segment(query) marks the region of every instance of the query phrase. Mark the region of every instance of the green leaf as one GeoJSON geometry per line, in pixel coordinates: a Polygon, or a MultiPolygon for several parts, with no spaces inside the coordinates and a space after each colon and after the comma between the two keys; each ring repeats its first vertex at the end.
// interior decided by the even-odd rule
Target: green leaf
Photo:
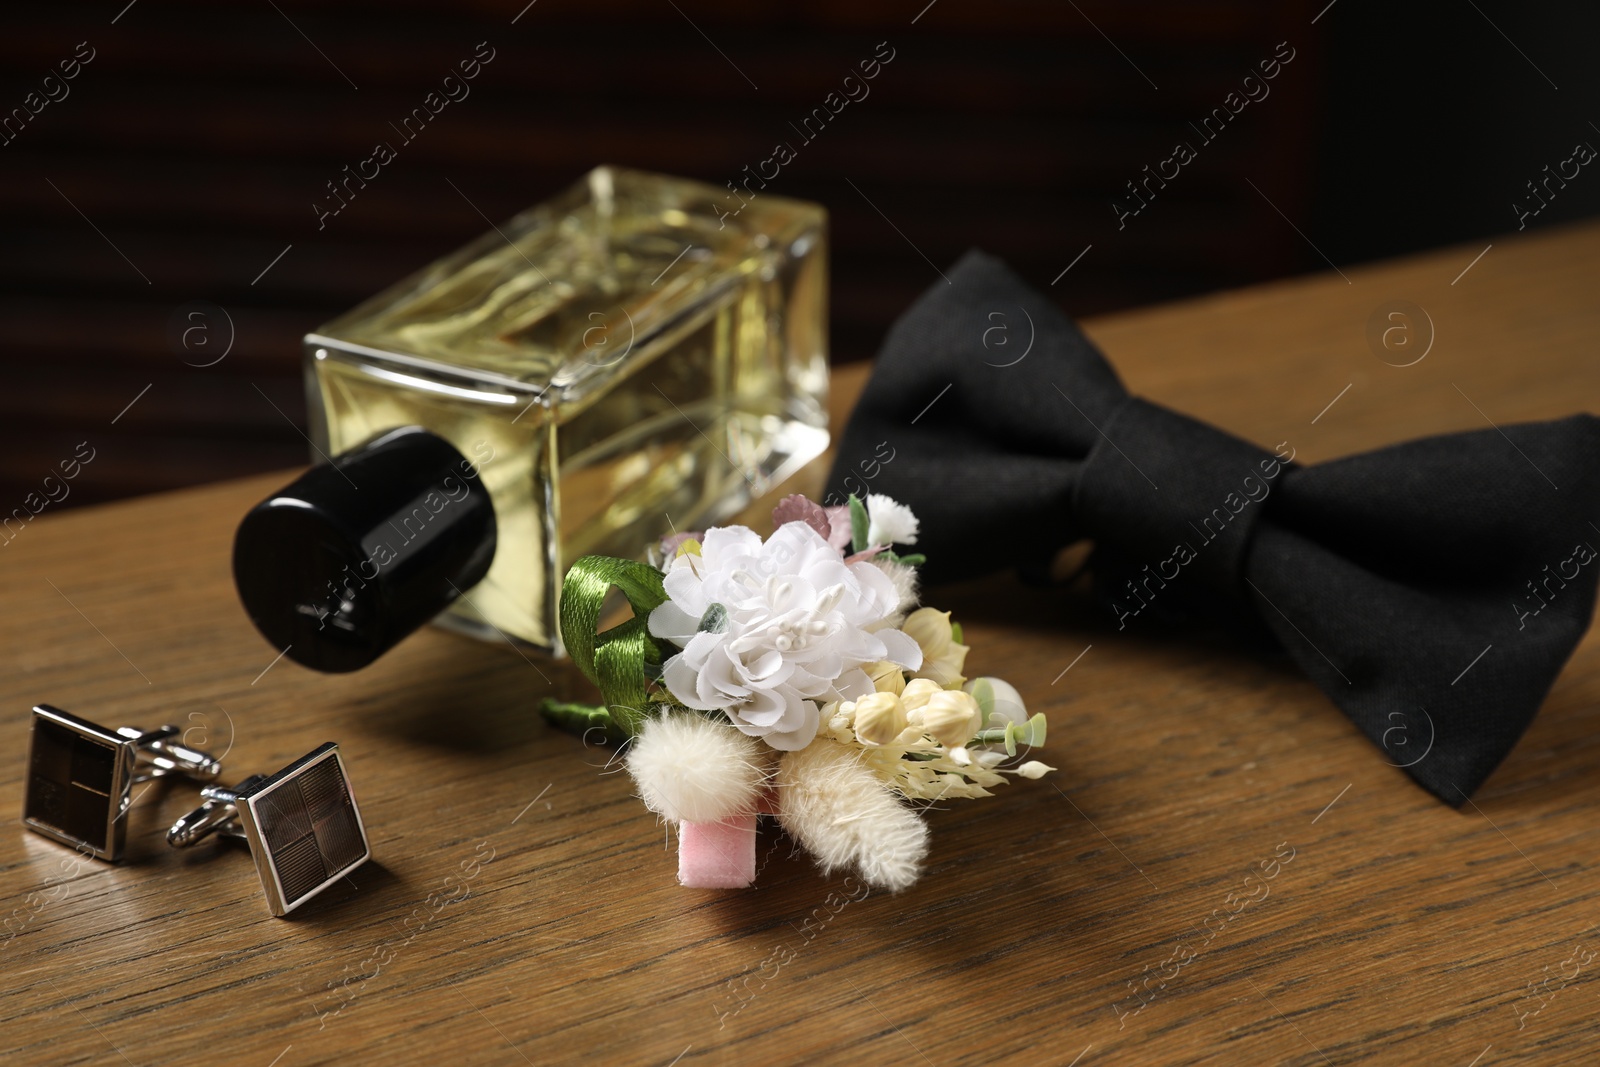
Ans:
{"type": "Polygon", "coordinates": [[[854,494],[850,494],[848,503],[850,510],[852,537],[852,552],[861,552],[872,546],[868,543],[869,520],[867,510],[863,501],[854,494]]]}
{"type": "Polygon", "coordinates": [[[708,606],[699,623],[698,632],[722,633],[727,631],[729,627],[728,611],[725,606],[719,603],[714,602],[708,606]]]}
{"type": "Polygon", "coordinates": [[[1028,721],[1029,733],[1028,744],[1032,747],[1040,747],[1045,744],[1046,736],[1046,716],[1042,713],[1037,713],[1028,721]]]}
{"type": "MultiPolygon", "coordinates": [[[[982,712],[982,722],[986,727],[994,707],[994,690],[986,678],[979,678],[972,682],[970,692],[982,712]]],[[[955,639],[959,642],[959,636],[955,639]]]]}
{"type": "Polygon", "coordinates": [[[964,644],[963,635],[963,630],[960,623],[951,621],[952,639],[956,644],[964,644]]]}
{"type": "Polygon", "coordinates": [[[894,561],[913,567],[920,566],[926,562],[926,556],[921,553],[915,553],[907,555],[894,556],[894,561]]]}
{"type": "Polygon", "coordinates": [[[989,727],[980,731],[976,738],[977,742],[987,744],[1003,743],[1009,756],[1016,756],[1019,744],[1031,747],[1042,747],[1046,738],[1046,716],[1042,713],[1037,713],[1023,725],[1008,720],[1003,727],[989,727]]]}

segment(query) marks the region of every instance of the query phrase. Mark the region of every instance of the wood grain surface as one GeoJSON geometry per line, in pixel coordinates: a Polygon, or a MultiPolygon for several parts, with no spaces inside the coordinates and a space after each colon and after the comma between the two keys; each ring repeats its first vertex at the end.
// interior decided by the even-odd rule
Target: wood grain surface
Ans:
{"type": "MultiPolygon", "coordinates": [[[[170,851],[161,834],[196,798],[182,784],[138,794],[125,864],[91,863],[14,823],[0,838],[0,1050],[6,1064],[569,1064],[824,1063],[1029,1064],[1593,1064],[1600,934],[1599,648],[1585,640],[1526,737],[1469,807],[1453,811],[1424,794],[1284,663],[1264,661],[1226,643],[1116,632],[1078,588],[1054,592],[999,580],[932,590],[967,628],[970,672],[1003,675],[1050,718],[1052,777],[930,813],[934,852],[925,879],[908,893],[854,898],[843,878],[825,879],[777,833],[762,831],[759,887],[741,893],[678,888],[672,843],[601,749],[546,727],[533,712],[541,696],[587,692],[570,666],[428,630],[362,673],[326,677],[274,658],[236,604],[227,567],[233,527],[246,507],[283,479],[268,477],[40,518],[0,549],[0,630],[9,668],[0,679],[0,811],[20,812],[29,705],[48,701],[109,725],[177,723],[225,755],[230,777],[274,769],[329,739],[341,743],[372,838],[374,861],[287,920],[268,916],[247,852],[226,842],[170,851]]],[[[1438,253],[1095,320],[1088,326],[1134,391],[1313,461],[1424,434],[1600,409],[1600,226],[1438,253]],[[1368,320],[1396,299],[1414,302],[1409,350],[1369,347],[1368,320]]],[[[863,375],[839,374],[834,412],[846,410],[863,375]]],[[[821,463],[784,490],[820,485],[821,463]]]]}

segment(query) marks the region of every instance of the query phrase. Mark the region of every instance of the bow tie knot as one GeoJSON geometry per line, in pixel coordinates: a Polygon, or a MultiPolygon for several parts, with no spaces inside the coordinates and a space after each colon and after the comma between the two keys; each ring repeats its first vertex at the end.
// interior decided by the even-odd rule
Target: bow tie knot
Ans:
{"type": "Polygon", "coordinates": [[[1237,595],[1242,582],[1245,553],[1266,501],[1287,466],[1279,456],[1191,418],[1140,398],[1129,397],[1099,431],[1103,438],[1091,450],[1078,475],[1071,506],[1085,538],[1113,545],[1122,560],[1144,560],[1144,568],[1162,585],[1182,573],[1218,592],[1237,595]]]}

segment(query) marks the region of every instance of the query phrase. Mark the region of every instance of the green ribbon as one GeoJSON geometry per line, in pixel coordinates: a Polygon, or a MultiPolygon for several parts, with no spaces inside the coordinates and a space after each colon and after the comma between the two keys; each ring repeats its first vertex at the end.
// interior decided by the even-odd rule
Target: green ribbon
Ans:
{"type": "Polygon", "coordinates": [[[584,675],[600,688],[605,706],[583,715],[574,715],[569,704],[560,715],[555,708],[544,708],[546,717],[563,726],[604,727],[610,740],[623,741],[637,734],[645,718],[647,702],[647,665],[658,666],[662,661],[662,649],[647,631],[649,612],[667,600],[661,572],[643,562],[593,555],[580,558],[569,568],[563,583],[559,613],[561,633],[566,650],[584,675]],[[632,608],[634,617],[605,631],[597,631],[604,600],[613,586],[620,589],[632,608]]]}
{"type": "Polygon", "coordinates": [[[628,737],[613,719],[606,706],[567,701],[546,697],[540,703],[538,711],[547,721],[558,728],[584,739],[586,743],[592,740],[602,740],[620,745],[628,737]],[[598,739],[590,737],[596,730],[600,734],[598,739]]]}

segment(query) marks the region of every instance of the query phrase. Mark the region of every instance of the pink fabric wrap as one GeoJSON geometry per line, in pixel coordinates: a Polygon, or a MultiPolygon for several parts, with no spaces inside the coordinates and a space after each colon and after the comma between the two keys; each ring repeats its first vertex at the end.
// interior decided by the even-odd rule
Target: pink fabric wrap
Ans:
{"type": "Polygon", "coordinates": [[[682,822],[679,827],[679,881],[683,886],[693,888],[745,888],[751,885],[755,876],[756,815],[735,816],[713,822],[682,822]]]}

